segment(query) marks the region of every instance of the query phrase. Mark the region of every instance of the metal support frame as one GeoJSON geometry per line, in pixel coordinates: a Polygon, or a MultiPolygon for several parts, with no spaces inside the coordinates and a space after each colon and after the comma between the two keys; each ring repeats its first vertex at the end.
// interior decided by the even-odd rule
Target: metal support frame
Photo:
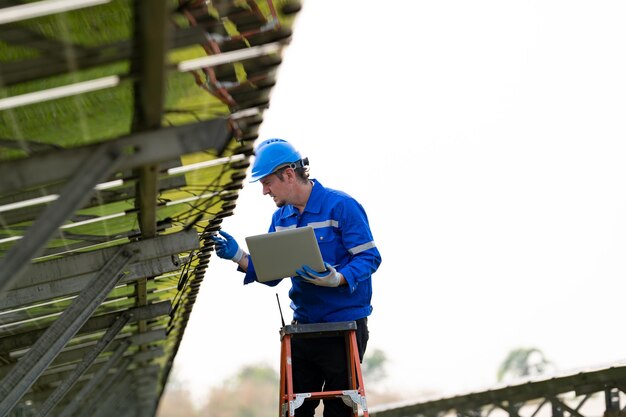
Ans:
{"type": "MultiPolygon", "coordinates": [[[[35,343],[46,330],[36,330],[30,332],[6,336],[0,339],[0,351],[8,351],[26,348],[35,343]]],[[[127,310],[132,314],[131,323],[141,320],[155,319],[169,314],[171,308],[171,304],[168,300],[141,307],[127,310]]],[[[105,330],[112,326],[117,318],[118,313],[112,313],[95,316],[89,319],[80,329],[77,334],[85,334],[97,332],[105,330]]]]}
{"type": "MultiPolygon", "coordinates": [[[[81,414],[83,415],[90,416],[94,415],[97,409],[101,406],[103,397],[107,395],[111,390],[111,386],[121,380],[127,372],[132,362],[131,358],[123,358],[120,362],[116,370],[111,374],[105,375],[101,385],[99,386],[97,390],[92,390],[91,394],[88,401],[84,402],[81,414]]],[[[137,386],[133,386],[129,389],[134,390],[137,386]]],[[[58,417],[64,417],[63,415],[58,417]]]]}
{"type": "MultiPolygon", "coordinates": [[[[42,404],[51,395],[54,390],[50,386],[54,385],[58,386],[59,381],[69,378],[74,369],[78,365],[67,365],[46,370],[26,394],[21,398],[20,403],[28,402],[29,400],[33,400],[38,404],[42,404]]],[[[136,367],[143,362],[158,359],[165,354],[165,350],[161,346],[154,348],[152,345],[150,349],[143,351],[136,349],[132,349],[132,343],[130,343],[131,347],[123,353],[123,358],[130,360],[132,365],[136,367]]],[[[94,377],[99,370],[108,365],[109,358],[122,344],[118,344],[110,352],[100,355],[88,370],[84,372],[79,381],[84,383],[88,380],[94,377]]],[[[78,389],[74,389],[80,383],[76,382],[75,386],[66,396],[63,402],[67,402],[71,398],[73,398],[78,389]]],[[[127,338],[123,343],[127,345],[130,341],[127,338]]]]}
{"type": "MultiPolygon", "coordinates": [[[[74,294],[85,288],[89,279],[105,264],[106,260],[114,254],[117,248],[113,247],[33,264],[26,267],[19,282],[13,283],[13,288],[5,293],[5,297],[0,297],[0,310],[3,310],[44,300],[56,296],[74,294]]],[[[179,261],[175,255],[183,252],[187,252],[199,248],[199,240],[197,234],[194,230],[189,230],[131,243],[125,246],[131,251],[139,248],[140,252],[136,257],[135,261],[130,264],[128,274],[120,280],[120,284],[127,283],[142,277],[159,275],[179,268],[179,261]]],[[[4,314],[4,319],[9,318],[4,314]]]]}
{"type": "Polygon", "coordinates": [[[152,367],[147,368],[141,368],[136,371],[137,374],[136,379],[138,383],[136,395],[136,401],[138,405],[140,417],[149,417],[153,415],[157,404],[157,400],[158,390],[157,386],[158,378],[158,372],[152,367]]]}
{"type": "Polygon", "coordinates": [[[166,339],[166,333],[165,329],[156,329],[145,333],[133,335],[129,337],[133,344],[137,345],[146,344],[153,342],[155,342],[166,339]]]}
{"type": "Polygon", "coordinates": [[[552,408],[551,406],[552,417],[562,417],[564,416],[563,409],[561,405],[561,403],[557,398],[553,398],[552,400],[551,398],[551,402],[552,408]]]}
{"type": "Polygon", "coordinates": [[[110,416],[119,416],[121,408],[128,407],[131,399],[135,397],[134,390],[130,389],[130,377],[127,375],[109,394],[104,402],[99,405],[91,417],[110,416]]]}
{"type": "Polygon", "coordinates": [[[569,417],[585,417],[580,413],[580,409],[584,403],[590,397],[588,396],[584,396],[579,405],[576,406],[576,408],[571,407],[563,401],[559,400],[555,400],[555,401],[559,401],[561,410],[566,411],[569,415],[569,417]]]}
{"type": "Polygon", "coordinates": [[[120,248],[118,252],[108,263],[94,279],[90,285],[75,299],[71,305],[44,333],[0,383],[0,397],[4,399],[0,403],[0,415],[5,415],[14,407],[24,394],[49,365],[63,348],[87,321],[95,309],[99,306],[106,296],[124,274],[123,270],[133,257],[133,253],[124,248],[120,248]]]}
{"type": "MultiPolygon", "coordinates": [[[[134,9],[135,29],[134,40],[138,56],[131,64],[131,72],[138,75],[133,81],[134,110],[132,128],[133,132],[147,131],[160,128],[162,124],[163,110],[165,97],[167,52],[170,41],[170,27],[167,23],[169,15],[169,8],[166,0],[139,0],[134,2],[134,9]],[[157,31],[153,30],[154,25],[165,29],[157,31]]],[[[136,185],[136,193],[135,206],[138,210],[137,216],[142,238],[153,238],[157,232],[157,218],[156,211],[158,175],[158,163],[152,163],[138,167],[135,171],[135,175],[139,180],[136,185]]],[[[135,283],[137,306],[147,305],[147,278],[142,278],[135,283]]],[[[141,320],[138,324],[138,333],[147,332],[147,323],[141,320]]]]}
{"type": "Polygon", "coordinates": [[[22,239],[12,247],[0,261],[0,294],[8,289],[19,277],[20,273],[41,250],[49,239],[63,223],[87,198],[90,192],[113,168],[121,153],[120,152],[110,151],[103,147],[99,147],[96,151],[82,161],[81,167],[73,172],[73,178],[64,186],[59,199],[48,206],[33,224],[29,228],[22,239]]]}
{"type": "MultiPolygon", "coordinates": [[[[139,29],[135,32],[135,43],[139,57],[132,62],[131,72],[140,75],[135,78],[133,86],[135,100],[132,131],[137,132],[161,128],[162,122],[166,80],[166,58],[170,40],[169,26],[167,23],[169,12],[166,0],[139,0],[134,3],[135,27],[139,29]],[[155,25],[164,29],[156,32],[152,29],[155,25]]],[[[150,238],[155,236],[157,232],[156,217],[157,185],[158,164],[154,163],[141,166],[134,171],[139,179],[136,185],[136,195],[135,206],[138,210],[138,221],[143,238],[150,238]]],[[[135,283],[137,306],[147,305],[147,278],[142,278],[135,283]]],[[[141,320],[138,325],[138,332],[142,333],[147,331],[147,323],[141,320]]]]}
{"type": "MultiPolygon", "coordinates": [[[[139,0],[134,3],[135,33],[134,41],[138,56],[131,64],[131,73],[138,74],[133,83],[134,95],[134,109],[132,130],[136,132],[147,131],[160,128],[162,123],[166,78],[166,57],[169,44],[169,27],[167,23],[169,12],[167,1],[163,0],[139,0]],[[165,29],[157,31],[153,30],[155,26],[165,29]]],[[[135,205],[139,210],[138,215],[140,228],[143,237],[150,238],[156,236],[156,209],[158,164],[152,163],[137,168],[136,175],[139,179],[137,183],[136,201],[135,205]]]]}
{"type": "MultiPolygon", "coordinates": [[[[36,385],[41,382],[50,375],[66,372],[67,367],[73,368],[75,363],[82,361],[94,347],[97,342],[88,346],[63,350],[55,359],[48,370],[37,380],[36,385]],[[57,367],[56,363],[63,364],[71,364],[66,366],[57,367]]],[[[132,344],[136,346],[162,342],[166,338],[165,329],[157,329],[140,334],[136,334],[132,336],[116,337],[105,349],[106,352],[113,351],[125,340],[129,340],[132,344]]],[[[10,363],[12,364],[0,366],[0,379],[7,375],[13,367],[15,363],[10,363]]],[[[157,352],[164,353],[164,349],[158,344],[156,348],[150,349],[148,353],[157,352]]],[[[100,358],[98,358],[89,370],[94,373],[100,358]]],[[[42,403],[47,397],[43,397],[37,402],[42,403]]]]}
{"type": "Polygon", "coordinates": [[[63,181],[72,176],[92,154],[100,152],[116,152],[123,155],[117,165],[119,172],[148,164],[171,160],[182,155],[213,149],[220,153],[225,149],[231,136],[227,119],[220,118],[203,122],[130,135],[98,144],[34,155],[25,159],[3,162],[0,166],[0,193],[30,188],[63,181]]]}
{"type": "Polygon", "coordinates": [[[71,388],[79,378],[93,363],[98,356],[110,343],[114,338],[123,328],[127,324],[130,319],[130,314],[122,313],[111,328],[110,327],[104,335],[83,359],[79,365],[74,369],[69,378],[65,379],[50,396],[39,409],[37,417],[46,417],[71,388]]]}
{"type": "MultiPolygon", "coordinates": [[[[123,177],[122,175],[123,185],[110,189],[99,189],[97,195],[91,195],[82,207],[83,209],[123,201],[130,198],[134,198],[135,179],[129,176],[123,177]]],[[[38,217],[45,207],[44,203],[0,212],[0,216],[7,226],[13,226],[25,222],[32,221],[38,217]]],[[[182,166],[178,160],[160,164],[160,176],[158,186],[159,193],[183,187],[187,184],[184,175],[172,176],[163,176],[167,169],[182,166]]],[[[22,190],[19,194],[12,194],[4,196],[0,196],[0,206],[34,199],[42,196],[40,189],[22,190]]],[[[63,184],[58,183],[46,185],[46,190],[47,194],[59,194],[62,188],[63,184]]],[[[87,219],[76,215],[70,219],[76,222],[78,221],[87,219]]]]}
{"type": "MultiPolygon", "coordinates": [[[[28,266],[19,282],[15,284],[12,288],[23,288],[61,279],[76,276],[97,272],[118,249],[118,247],[111,247],[98,250],[75,254],[71,256],[39,262],[28,266]]],[[[196,230],[189,230],[156,237],[152,239],[143,240],[125,244],[124,247],[131,251],[140,250],[131,264],[134,265],[138,263],[193,250],[201,247],[196,230]]]]}
{"type": "Polygon", "coordinates": [[[499,405],[501,409],[502,409],[508,413],[509,417],[520,417],[519,412],[521,405],[522,404],[518,403],[509,401],[505,404],[501,404],[499,405]]]}
{"type": "MultiPolygon", "coordinates": [[[[57,417],[71,417],[80,406],[85,403],[88,396],[102,381],[110,370],[120,361],[124,353],[130,345],[127,340],[125,343],[121,344],[111,357],[109,359],[106,365],[98,370],[98,371],[80,391],[74,396],[72,400],[57,417]]],[[[121,361],[118,372],[127,368],[130,363],[130,359],[125,359],[121,361]]]]}
{"type": "MultiPolygon", "coordinates": [[[[106,350],[115,350],[119,344],[125,340],[129,340],[131,344],[137,346],[151,344],[156,344],[156,348],[152,348],[147,352],[151,353],[154,352],[163,353],[164,351],[162,346],[157,344],[165,339],[166,339],[165,329],[161,329],[151,330],[145,333],[140,334],[136,333],[131,336],[125,336],[120,338],[116,338],[107,346],[106,350]]],[[[82,348],[72,349],[62,353],[56,358],[61,363],[74,363],[84,358],[93,347],[93,345],[82,348]]],[[[131,314],[125,311],[125,315],[128,313],[129,320],[128,324],[131,324],[131,314]]],[[[143,354],[136,354],[137,357],[143,354]]]]}
{"type": "Polygon", "coordinates": [[[606,409],[610,411],[620,411],[620,403],[619,390],[612,388],[605,388],[605,401],[606,409]]]}
{"type": "MultiPolygon", "coordinates": [[[[0,73],[5,87],[21,83],[64,74],[67,69],[67,64],[62,60],[51,59],[46,53],[35,58],[3,63],[0,73]]],[[[85,48],[86,53],[77,55],[75,64],[77,70],[82,70],[110,64],[131,59],[134,48],[132,40],[125,40],[112,43],[85,48]]],[[[200,44],[206,41],[206,32],[199,27],[193,26],[185,28],[175,28],[172,35],[172,47],[179,48],[200,44]]],[[[15,46],[20,46],[18,43],[10,42],[15,46]]]]}
{"type": "Polygon", "coordinates": [[[146,363],[165,354],[165,350],[164,350],[163,346],[155,346],[157,347],[152,346],[150,349],[139,351],[133,355],[134,362],[146,363]]]}
{"type": "Polygon", "coordinates": [[[136,416],[136,412],[133,409],[132,405],[133,401],[132,401],[134,397],[132,392],[127,392],[123,399],[123,401],[115,404],[113,408],[112,413],[107,415],[112,415],[122,417],[127,417],[136,416]]]}
{"type": "MultiPolygon", "coordinates": [[[[0,310],[3,310],[28,305],[78,293],[83,290],[96,273],[96,272],[47,282],[35,285],[17,289],[13,289],[6,292],[4,297],[0,299],[0,310]]],[[[121,284],[129,283],[147,277],[152,277],[179,270],[180,265],[176,257],[170,255],[152,260],[130,265],[126,276],[118,283],[121,284]]]]}
{"type": "Polygon", "coordinates": [[[384,406],[370,409],[370,417],[402,417],[455,415],[465,417],[488,417],[502,410],[512,415],[535,417],[539,416],[568,417],[592,417],[596,416],[613,417],[622,417],[626,411],[620,403],[626,393],[626,366],[619,361],[614,366],[582,372],[565,373],[559,376],[550,375],[521,381],[514,385],[505,385],[480,392],[473,392],[452,397],[439,398],[429,401],[390,407],[384,406]]]}

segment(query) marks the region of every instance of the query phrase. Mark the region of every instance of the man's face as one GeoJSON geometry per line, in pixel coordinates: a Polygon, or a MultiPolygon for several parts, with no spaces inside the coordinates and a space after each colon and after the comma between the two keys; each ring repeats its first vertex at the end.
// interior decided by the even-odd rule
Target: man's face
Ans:
{"type": "Polygon", "coordinates": [[[288,203],[289,188],[288,183],[283,176],[283,179],[279,178],[276,174],[271,174],[259,180],[263,187],[263,195],[268,195],[272,198],[278,208],[282,207],[288,203]]]}

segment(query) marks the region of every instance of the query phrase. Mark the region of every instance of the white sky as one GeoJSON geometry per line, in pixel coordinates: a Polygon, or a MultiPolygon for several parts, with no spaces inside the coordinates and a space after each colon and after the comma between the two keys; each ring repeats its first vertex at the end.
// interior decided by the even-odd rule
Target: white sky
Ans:
{"type": "MultiPolygon", "coordinates": [[[[495,385],[497,367],[512,348],[537,347],[562,370],[606,364],[626,359],[621,326],[626,285],[626,1],[526,0],[458,0],[436,1],[307,0],[299,16],[261,130],[261,139],[280,136],[292,142],[311,161],[311,174],[328,187],[345,190],[365,206],[383,262],[375,276],[369,350],[382,349],[389,358],[387,387],[404,392],[432,389],[453,394],[495,385]]],[[[213,256],[176,360],[174,374],[199,396],[247,364],[267,363],[278,369],[280,320],[275,293],[279,294],[286,321],[292,319],[287,296],[288,279],[273,289],[259,284],[244,286],[232,263],[213,256]]],[[[224,220],[223,228],[244,245],[244,236],[266,232],[274,205],[257,184],[245,184],[234,215],[224,220]]]]}

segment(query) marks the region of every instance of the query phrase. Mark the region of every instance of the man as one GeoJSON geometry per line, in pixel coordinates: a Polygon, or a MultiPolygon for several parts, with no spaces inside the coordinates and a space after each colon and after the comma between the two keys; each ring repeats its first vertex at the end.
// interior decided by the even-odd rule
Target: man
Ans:
{"type": "MultiPolygon", "coordinates": [[[[326,266],[326,271],[319,273],[304,264],[298,271],[298,275],[291,278],[292,286],[289,292],[294,321],[300,324],[348,321],[356,320],[359,354],[362,361],[368,339],[367,317],[371,314],[372,276],[381,263],[381,256],[375,244],[364,209],[355,199],[343,192],[326,188],[316,179],[309,179],[308,162],[290,143],[282,139],[268,139],[257,146],[250,182],[260,181],[263,187],[263,194],[271,197],[278,208],[273,215],[269,231],[273,232],[296,227],[310,226],[314,228],[320,250],[326,266]]],[[[295,393],[343,390],[348,386],[344,339],[334,338],[292,339],[292,368],[295,393]]],[[[229,234],[219,231],[222,237],[213,236],[218,257],[233,260],[245,274],[244,285],[256,281],[254,266],[250,258],[229,234]]],[[[339,399],[324,400],[324,417],[346,417],[352,415],[352,410],[339,399]]],[[[311,400],[303,403],[295,412],[297,417],[312,417],[319,402],[311,400]]],[[[263,283],[272,286],[277,285],[281,280],[263,283]]]]}

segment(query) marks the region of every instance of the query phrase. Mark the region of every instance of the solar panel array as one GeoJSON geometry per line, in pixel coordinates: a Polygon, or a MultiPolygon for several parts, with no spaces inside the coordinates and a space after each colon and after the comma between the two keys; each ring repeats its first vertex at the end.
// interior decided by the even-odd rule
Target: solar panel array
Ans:
{"type": "Polygon", "coordinates": [[[263,118],[300,5],[296,1],[262,0],[56,0],[24,1],[0,0],[0,415],[77,416],[89,415],[154,416],[213,251],[210,236],[218,231],[223,218],[233,215],[263,118]]]}

